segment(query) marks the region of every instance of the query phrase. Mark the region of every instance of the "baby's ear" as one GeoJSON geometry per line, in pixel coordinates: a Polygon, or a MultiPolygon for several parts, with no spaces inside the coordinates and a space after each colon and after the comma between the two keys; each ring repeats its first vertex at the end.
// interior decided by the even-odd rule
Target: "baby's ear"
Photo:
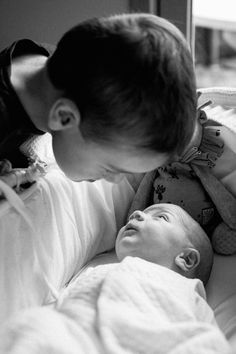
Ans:
{"type": "Polygon", "coordinates": [[[192,270],[198,266],[200,262],[200,255],[199,251],[193,248],[187,248],[184,250],[179,254],[175,257],[175,264],[178,268],[184,272],[188,272],[192,270]]]}

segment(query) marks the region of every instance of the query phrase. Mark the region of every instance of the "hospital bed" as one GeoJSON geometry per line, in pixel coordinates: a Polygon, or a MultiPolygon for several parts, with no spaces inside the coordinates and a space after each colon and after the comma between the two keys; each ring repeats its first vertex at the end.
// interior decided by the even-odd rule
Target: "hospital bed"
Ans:
{"type": "MultiPolygon", "coordinates": [[[[109,251],[113,249],[117,231],[125,221],[126,216],[134,195],[134,191],[128,180],[124,179],[120,184],[114,185],[102,180],[91,183],[84,182],[75,183],[67,179],[57,166],[52,155],[50,136],[46,134],[38,143],[35,149],[40,158],[47,162],[48,168],[46,175],[40,178],[28,188],[13,197],[0,202],[0,318],[1,324],[20,310],[43,305],[49,305],[56,301],[60,293],[70,283],[71,279],[89,264],[89,268],[110,261],[109,251]]],[[[208,302],[214,311],[218,324],[236,353],[236,255],[230,256],[222,256],[215,254],[212,273],[206,288],[208,302]]],[[[236,89],[228,88],[211,88],[201,90],[200,103],[210,99],[213,103],[205,108],[209,117],[215,119],[236,130],[236,89]]]]}

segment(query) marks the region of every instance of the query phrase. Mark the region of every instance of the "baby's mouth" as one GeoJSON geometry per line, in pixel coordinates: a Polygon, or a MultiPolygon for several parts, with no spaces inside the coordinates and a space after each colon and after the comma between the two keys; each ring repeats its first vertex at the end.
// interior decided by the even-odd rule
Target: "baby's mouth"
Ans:
{"type": "Polygon", "coordinates": [[[131,229],[135,229],[136,231],[137,227],[133,224],[135,223],[129,222],[128,222],[125,228],[127,230],[131,229]]]}
{"type": "Polygon", "coordinates": [[[125,230],[124,230],[126,234],[132,235],[133,233],[137,232],[138,228],[137,225],[133,224],[135,223],[129,222],[128,223],[125,228],[125,230]]]}

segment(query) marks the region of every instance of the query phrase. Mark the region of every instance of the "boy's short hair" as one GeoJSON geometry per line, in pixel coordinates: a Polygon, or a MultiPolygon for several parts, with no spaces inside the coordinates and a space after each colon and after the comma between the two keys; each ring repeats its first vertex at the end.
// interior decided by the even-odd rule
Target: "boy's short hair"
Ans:
{"type": "Polygon", "coordinates": [[[211,243],[209,238],[205,232],[202,228],[194,219],[189,216],[191,218],[191,222],[184,222],[184,226],[186,233],[187,238],[195,249],[199,251],[200,255],[200,262],[198,266],[194,268],[193,273],[191,276],[202,280],[203,284],[206,285],[209,279],[211,273],[213,262],[213,255],[214,255],[211,243]]]}
{"type": "Polygon", "coordinates": [[[83,136],[97,142],[108,143],[117,141],[126,137],[131,145],[161,153],[180,154],[191,138],[196,120],[196,91],[195,78],[192,58],[187,43],[178,29],[168,21],[151,14],[126,14],[102,18],[90,19],[76,26],[67,32],[59,42],[56,50],[47,62],[47,68],[50,80],[56,88],[62,90],[63,94],[74,101],[80,111],[82,122],[80,126],[83,136]]]}

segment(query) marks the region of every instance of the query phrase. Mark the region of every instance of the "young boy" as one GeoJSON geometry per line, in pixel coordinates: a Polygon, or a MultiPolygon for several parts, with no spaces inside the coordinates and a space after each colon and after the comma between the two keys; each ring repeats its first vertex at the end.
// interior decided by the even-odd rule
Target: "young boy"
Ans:
{"type": "Polygon", "coordinates": [[[200,277],[206,284],[211,270],[213,254],[209,239],[199,225],[180,207],[168,204],[152,205],[144,211],[135,211],[130,217],[128,222],[119,232],[116,243],[116,255],[106,264],[93,265],[93,261],[68,286],[53,306],[35,309],[21,313],[6,324],[0,334],[0,348],[5,353],[13,353],[16,347],[20,353],[68,353],[68,347],[70,353],[162,353],[216,353],[225,354],[229,352],[229,345],[215,323],[214,314],[205,300],[205,292],[200,277]]]}
{"type": "Polygon", "coordinates": [[[14,167],[27,167],[28,163],[27,159],[35,160],[33,145],[34,138],[48,132],[52,134],[52,144],[55,157],[58,164],[68,177],[75,181],[87,180],[92,181],[103,178],[109,181],[116,181],[126,172],[138,173],[152,170],[165,162],[173,155],[181,153],[189,141],[192,134],[196,118],[196,101],[195,82],[192,58],[185,40],[176,27],[169,22],[154,15],[142,14],[127,14],[85,21],[71,29],[62,37],[53,53],[46,47],[27,39],[16,41],[0,54],[0,160],[8,159],[14,167]]]}

